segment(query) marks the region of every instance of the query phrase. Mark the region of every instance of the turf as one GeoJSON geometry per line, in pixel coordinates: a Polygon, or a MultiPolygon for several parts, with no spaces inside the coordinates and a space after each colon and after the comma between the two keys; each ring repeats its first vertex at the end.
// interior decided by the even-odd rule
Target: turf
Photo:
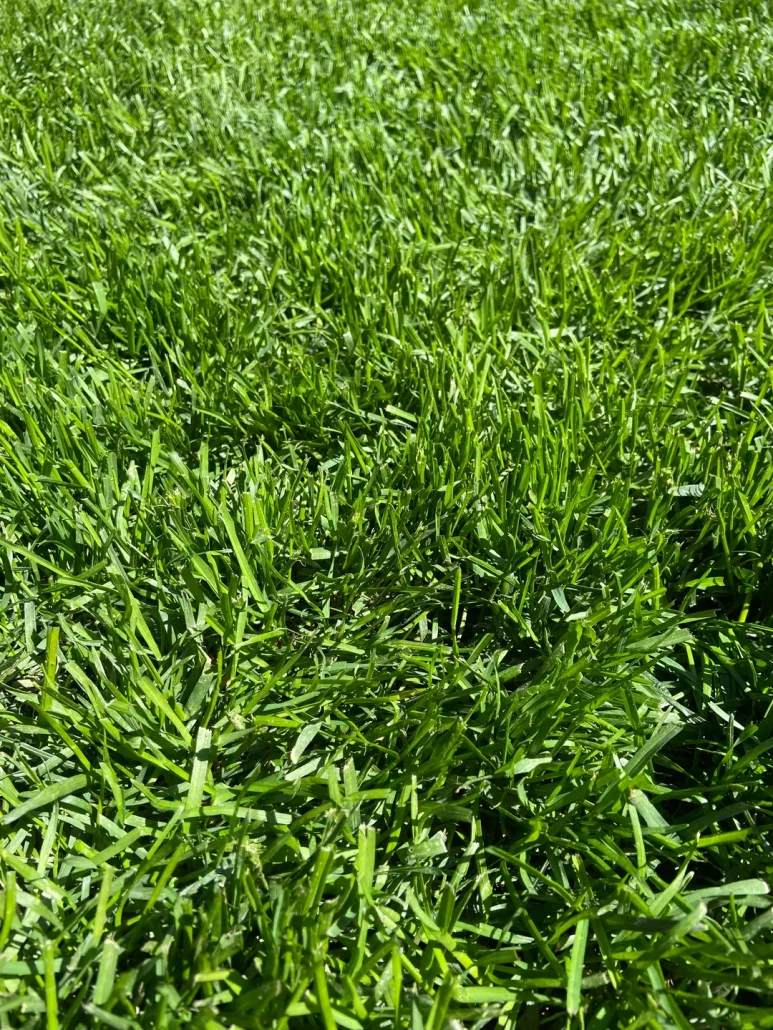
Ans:
{"type": "Polygon", "coordinates": [[[773,21],[768,3],[697,0],[447,0],[264,0],[0,0],[0,1028],[400,1029],[773,1027],[773,803],[772,398],[773,21]]]}

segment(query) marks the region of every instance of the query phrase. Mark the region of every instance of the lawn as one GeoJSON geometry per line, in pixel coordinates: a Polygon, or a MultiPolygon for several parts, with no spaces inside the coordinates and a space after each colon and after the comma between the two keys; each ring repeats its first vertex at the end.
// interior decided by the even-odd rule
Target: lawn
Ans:
{"type": "Polygon", "coordinates": [[[773,1027],[773,329],[773,13],[766,2],[699,0],[0,0],[0,1030],[233,1030],[609,1030],[773,1027]]]}

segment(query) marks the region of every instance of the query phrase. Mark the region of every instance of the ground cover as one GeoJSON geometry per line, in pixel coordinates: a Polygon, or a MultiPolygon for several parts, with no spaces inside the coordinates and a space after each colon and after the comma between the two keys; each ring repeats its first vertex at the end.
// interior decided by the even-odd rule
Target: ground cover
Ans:
{"type": "Polygon", "coordinates": [[[691,2],[339,2],[4,0],[0,11],[0,1027],[230,1028],[773,1027],[771,540],[771,206],[773,35],[768,4],[691,2]]]}

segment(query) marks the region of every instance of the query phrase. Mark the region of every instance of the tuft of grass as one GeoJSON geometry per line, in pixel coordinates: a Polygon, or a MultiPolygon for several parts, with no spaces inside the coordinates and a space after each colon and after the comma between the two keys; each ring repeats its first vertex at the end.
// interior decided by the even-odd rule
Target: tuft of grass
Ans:
{"type": "Polygon", "coordinates": [[[0,26],[0,1028],[428,1030],[559,1027],[747,1028],[773,1026],[772,768],[773,744],[771,203],[773,23],[768,3],[638,2],[221,0],[1,0],[0,26]]]}

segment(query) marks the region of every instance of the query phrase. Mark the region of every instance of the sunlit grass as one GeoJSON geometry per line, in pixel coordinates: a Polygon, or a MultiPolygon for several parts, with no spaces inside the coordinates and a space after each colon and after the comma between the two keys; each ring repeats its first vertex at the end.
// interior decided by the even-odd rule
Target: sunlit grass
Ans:
{"type": "Polygon", "coordinates": [[[0,1028],[400,1029],[773,1027],[772,784],[771,483],[773,24],[766,3],[344,2],[0,0],[0,1028]]]}

